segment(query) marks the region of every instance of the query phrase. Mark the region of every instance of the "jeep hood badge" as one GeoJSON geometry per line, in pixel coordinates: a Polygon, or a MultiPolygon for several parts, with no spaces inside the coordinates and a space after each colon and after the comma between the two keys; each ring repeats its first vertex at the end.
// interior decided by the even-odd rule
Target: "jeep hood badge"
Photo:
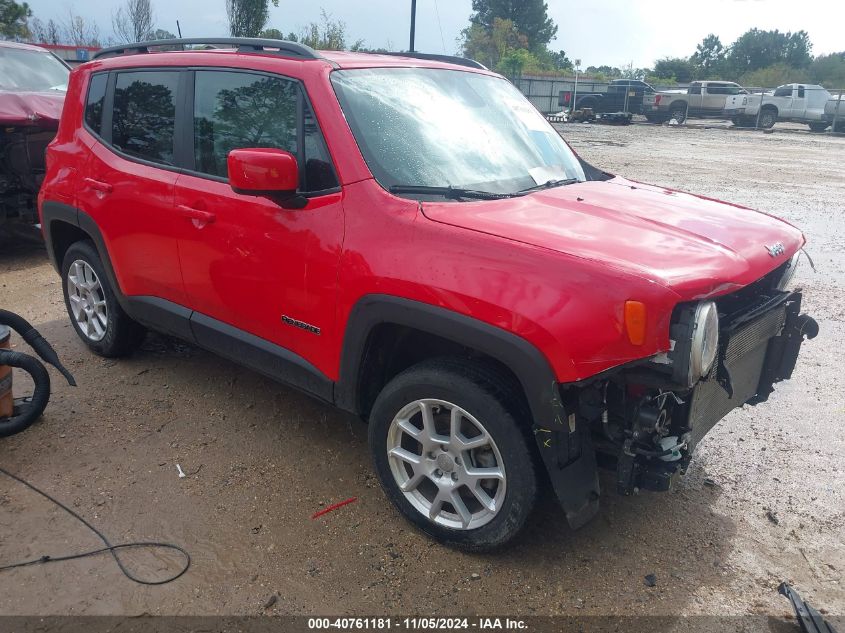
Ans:
{"type": "Polygon", "coordinates": [[[777,242],[772,245],[764,245],[766,249],[771,257],[776,257],[784,253],[785,248],[781,242],[777,242]]]}

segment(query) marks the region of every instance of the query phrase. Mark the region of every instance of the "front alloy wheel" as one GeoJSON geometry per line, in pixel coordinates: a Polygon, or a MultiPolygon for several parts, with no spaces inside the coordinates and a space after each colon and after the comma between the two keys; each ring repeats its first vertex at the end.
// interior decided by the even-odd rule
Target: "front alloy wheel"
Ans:
{"type": "Polygon", "coordinates": [[[466,530],[483,526],[492,520],[501,507],[506,492],[506,475],[501,455],[493,439],[480,422],[459,406],[442,400],[424,399],[414,401],[402,409],[392,421],[387,440],[387,450],[392,474],[397,485],[414,508],[435,523],[449,528],[466,530]]]}
{"type": "Polygon", "coordinates": [[[385,385],[372,407],[369,419],[369,441],[375,469],[386,495],[409,521],[428,534],[445,543],[473,551],[492,550],[517,536],[535,505],[537,486],[534,457],[529,449],[530,418],[518,385],[498,368],[468,359],[442,358],[422,362],[402,372],[385,385]]]}

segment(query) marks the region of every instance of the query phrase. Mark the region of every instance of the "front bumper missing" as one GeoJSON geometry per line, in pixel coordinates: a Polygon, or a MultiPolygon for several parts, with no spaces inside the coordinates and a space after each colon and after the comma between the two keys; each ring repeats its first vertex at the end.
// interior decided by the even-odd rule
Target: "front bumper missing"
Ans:
{"type": "MultiPolygon", "coordinates": [[[[720,348],[717,360],[709,375],[695,386],[687,400],[688,451],[680,461],[667,463],[659,460],[650,460],[629,465],[633,472],[625,474],[629,486],[650,490],[662,491],[670,489],[675,478],[685,470],[695,446],[730,411],[746,404],[755,405],[766,401],[773,391],[776,383],[790,378],[796,365],[801,346],[805,339],[812,339],[818,334],[819,328],[815,320],[800,312],[802,296],[800,292],[793,292],[782,296],[772,307],[737,325],[724,327],[720,333],[720,348]]],[[[619,473],[622,484],[623,473],[619,473]]]]}

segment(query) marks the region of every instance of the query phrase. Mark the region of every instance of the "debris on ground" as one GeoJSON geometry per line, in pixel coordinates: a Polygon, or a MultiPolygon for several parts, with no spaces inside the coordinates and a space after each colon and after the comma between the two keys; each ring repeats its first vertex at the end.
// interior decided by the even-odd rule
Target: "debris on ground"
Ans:
{"type": "Polygon", "coordinates": [[[769,508],[766,512],[766,516],[771,523],[775,525],[778,525],[780,521],[779,518],[775,512],[770,509],[769,508]]]}
{"type": "Polygon", "coordinates": [[[656,575],[652,573],[645,576],[644,579],[644,584],[649,587],[655,587],[657,584],[657,579],[656,575]]]}
{"type": "Polygon", "coordinates": [[[357,497],[352,497],[350,498],[335,504],[329,506],[321,510],[314,513],[311,518],[315,519],[326,514],[346,505],[353,503],[357,501],[357,497]]]}
{"type": "Polygon", "coordinates": [[[179,464],[177,462],[176,466],[179,478],[184,478],[187,476],[186,475],[179,464]]]}
{"type": "Polygon", "coordinates": [[[275,592],[266,601],[263,606],[263,610],[269,609],[275,605],[278,600],[278,596],[275,592]]]}

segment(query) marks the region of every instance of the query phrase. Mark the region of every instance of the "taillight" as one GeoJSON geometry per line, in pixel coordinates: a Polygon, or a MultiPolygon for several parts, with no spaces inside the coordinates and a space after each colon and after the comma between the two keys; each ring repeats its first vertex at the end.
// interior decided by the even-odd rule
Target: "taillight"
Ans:
{"type": "Polygon", "coordinates": [[[659,94],[655,96],[655,105],[659,105],[661,100],[661,94],[660,96],[659,94]]]}

